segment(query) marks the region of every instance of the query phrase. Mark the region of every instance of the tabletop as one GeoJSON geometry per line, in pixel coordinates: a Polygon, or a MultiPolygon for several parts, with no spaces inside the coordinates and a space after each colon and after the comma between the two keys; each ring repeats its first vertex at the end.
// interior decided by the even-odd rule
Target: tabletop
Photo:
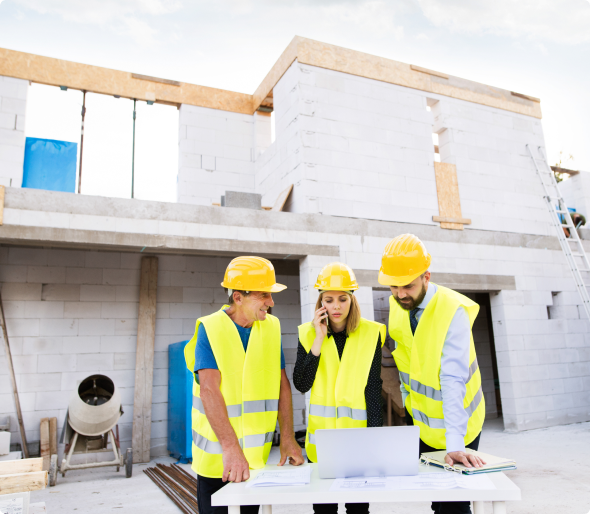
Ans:
{"type": "MultiPolygon", "coordinates": [[[[311,463],[311,484],[300,486],[259,487],[246,488],[246,483],[231,483],[212,495],[212,506],[303,504],[324,503],[404,502],[447,501],[472,501],[476,502],[487,501],[498,502],[522,499],[520,490],[502,471],[486,474],[497,488],[484,490],[469,489],[425,490],[393,490],[385,491],[373,490],[329,491],[335,479],[319,479],[317,464],[311,463]]],[[[451,473],[442,469],[420,464],[419,473],[451,473]]],[[[255,477],[260,470],[251,470],[251,478],[255,477]]],[[[274,465],[268,465],[264,469],[281,469],[274,465]]]]}

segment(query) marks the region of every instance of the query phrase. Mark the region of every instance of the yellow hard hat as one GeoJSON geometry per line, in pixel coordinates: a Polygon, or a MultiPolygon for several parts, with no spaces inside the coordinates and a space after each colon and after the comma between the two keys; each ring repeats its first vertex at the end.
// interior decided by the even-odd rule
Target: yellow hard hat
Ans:
{"type": "Polygon", "coordinates": [[[431,256],[427,251],[421,240],[413,234],[402,234],[389,242],[385,248],[382,257],[382,263],[378,279],[379,283],[383,285],[398,286],[403,286],[408,284],[426,271],[427,271],[431,263],[431,256]]]}
{"type": "Polygon", "coordinates": [[[359,288],[354,272],[348,265],[340,262],[335,262],[327,265],[323,268],[318,276],[315,286],[315,288],[324,291],[353,291],[359,288]]]}
{"type": "Polygon", "coordinates": [[[225,271],[224,279],[221,285],[226,288],[234,290],[249,291],[271,292],[271,293],[283,291],[287,286],[276,283],[274,267],[270,261],[261,257],[253,256],[241,256],[232,260],[225,271]]]}

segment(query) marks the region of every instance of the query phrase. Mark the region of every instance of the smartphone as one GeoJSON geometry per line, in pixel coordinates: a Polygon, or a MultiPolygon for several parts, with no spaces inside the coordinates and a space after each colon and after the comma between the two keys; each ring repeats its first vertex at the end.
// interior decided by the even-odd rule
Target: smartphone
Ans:
{"type": "MultiPolygon", "coordinates": [[[[328,318],[326,317],[324,318],[323,318],[321,322],[327,324],[327,320],[328,318]]],[[[323,300],[321,303],[322,307],[327,309],[325,306],[323,300]]],[[[327,311],[325,314],[327,315],[327,311]]]]}

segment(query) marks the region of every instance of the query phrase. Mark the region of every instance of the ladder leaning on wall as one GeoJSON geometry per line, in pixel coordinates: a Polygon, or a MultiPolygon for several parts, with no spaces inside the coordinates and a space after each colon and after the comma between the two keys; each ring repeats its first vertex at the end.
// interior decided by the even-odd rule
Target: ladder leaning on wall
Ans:
{"type": "Polygon", "coordinates": [[[547,162],[541,147],[538,147],[539,158],[535,158],[529,145],[527,144],[527,149],[544,188],[544,198],[550,214],[552,224],[556,230],[558,239],[574,278],[575,283],[582,300],[586,315],[590,320],[590,297],[588,288],[590,287],[590,263],[568,209],[562,196],[552,170],[547,162]],[[570,238],[566,237],[565,228],[569,230],[570,238]]]}

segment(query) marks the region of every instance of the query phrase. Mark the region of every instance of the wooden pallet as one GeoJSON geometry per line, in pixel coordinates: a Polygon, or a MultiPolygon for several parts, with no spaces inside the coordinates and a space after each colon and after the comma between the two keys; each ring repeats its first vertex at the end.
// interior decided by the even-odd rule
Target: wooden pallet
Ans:
{"type": "Polygon", "coordinates": [[[399,373],[397,367],[381,367],[381,377],[383,381],[382,388],[386,403],[387,421],[387,426],[394,426],[405,425],[405,410],[400,389],[399,373]]]}

